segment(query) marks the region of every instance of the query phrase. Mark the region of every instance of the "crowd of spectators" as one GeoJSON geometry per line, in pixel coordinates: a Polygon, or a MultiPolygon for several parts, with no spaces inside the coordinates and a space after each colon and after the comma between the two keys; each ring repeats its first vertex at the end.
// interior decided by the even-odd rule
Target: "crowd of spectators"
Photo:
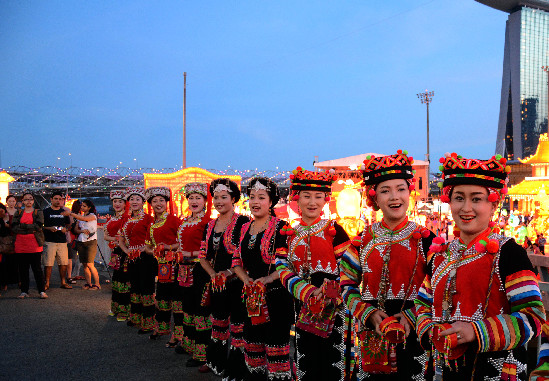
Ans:
{"type": "MultiPolygon", "coordinates": [[[[95,214],[95,209],[92,200],[74,201],[70,209],[65,206],[66,200],[65,195],[59,191],[55,191],[51,194],[50,205],[42,210],[38,208],[34,195],[27,191],[19,198],[14,195],[8,195],[4,204],[0,202],[0,294],[8,289],[8,285],[17,284],[21,291],[19,299],[29,298],[29,266],[32,271],[40,298],[48,299],[47,291],[50,287],[53,265],[57,263],[59,271],[61,289],[70,290],[77,280],[85,280],[83,276],[78,276],[80,268],[84,265],[84,274],[97,279],[97,271],[93,265],[95,254],[88,248],[96,245],[97,218],[95,214]],[[85,260],[79,260],[79,251],[85,260]]],[[[98,278],[95,283],[99,285],[98,278]]]]}

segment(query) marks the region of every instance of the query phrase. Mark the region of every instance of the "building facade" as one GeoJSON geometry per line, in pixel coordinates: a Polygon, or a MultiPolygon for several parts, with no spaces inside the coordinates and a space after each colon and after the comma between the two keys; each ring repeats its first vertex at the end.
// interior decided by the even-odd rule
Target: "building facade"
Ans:
{"type": "Polygon", "coordinates": [[[536,151],[541,134],[548,132],[548,73],[541,68],[549,65],[549,1],[543,0],[477,0],[478,2],[499,10],[509,13],[506,25],[500,111],[496,145],[496,154],[500,154],[512,160],[532,156],[536,151]]]}

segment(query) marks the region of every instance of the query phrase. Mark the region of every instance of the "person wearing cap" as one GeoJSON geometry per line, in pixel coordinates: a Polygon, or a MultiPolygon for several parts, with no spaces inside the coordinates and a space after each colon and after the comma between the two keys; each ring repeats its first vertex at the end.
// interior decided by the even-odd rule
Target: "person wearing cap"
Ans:
{"type": "Polygon", "coordinates": [[[154,222],[152,217],[144,212],[143,206],[146,200],[144,188],[130,187],[125,191],[125,198],[129,205],[130,215],[120,231],[118,242],[120,248],[125,254],[126,260],[119,265],[129,273],[130,287],[130,314],[127,323],[130,326],[141,327],[142,319],[143,302],[140,285],[140,273],[139,269],[141,261],[140,257],[145,247],[145,242],[150,225],[154,222]]]}
{"type": "Polygon", "coordinates": [[[177,242],[177,233],[181,220],[173,214],[173,205],[171,201],[171,190],[167,187],[151,187],[146,189],[146,198],[154,213],[154,223],[148,228],[146,241],[145,252],[142,258],[141,274],[140,279],[142,283],[143,311],[142,327],[139,333],[154,332],[148,337],[152,340],[156,340],[159,336],[171,334],[170,324],[171,320],[172,304],[175,288],[175,252],[179,246],[177,242]],[[158,276],[158,285],[155,292],[155,280],[158,276]]]}
{"type": "Polygon", "coordinates": [[[206,225],[211,221],[211,199],[208,195],[208,183],[187,183],[184,189],[185,197],[191,214],[184,218],[178,230],[177,237],[179,247],[177,253],[177,280],[175,296],[173,302],[174,324],[174,332],[170,347],[176,346],[175,351],[180,354],[188,353],[190,357],[186,362],[186,367],[200,367],[206,363],[206,350],[211,334],[211,323],[209,306],[201,306],[201,298],[203,289],[210,280],[209,276],[202,267],[198,265],[201,242],[206,225]]]}
{"type": "Polygon", "coordinates": [[[206,350],[206,364],[199,367],[199,371],[204,372],[211,370],[216,374],[228,379],[238,378],[245,366],[243,350],[243,329],[246,312],[241,299],[242,283],[235,275],[231,267],[233,255],[239,243],[240,233],[243,225],[249,221],[249,217],[238,214],[234,210],[235,203],[240,200],[241,194],[239,187],[235,182],[227,178],[219,178],[212,181],[209,188],[210,195],[213,199],[213,204],[219,214],[217,218],[209,222],[204,232],[199,256],[201,265],[210,277],[210,281],[204,288],[202,295],[201,304],[205,306],[209,304],[211,311],[212,334],[206,350]]]}
{"type": "Polygon", "coordinates": [[[448,243],[441,237],[436,237],[430,248],[427,275],[416,299],[417,317],[416,331],[422,345],[427,350],[433,350],[427,369],[427,380],[526,380],[527,342],[538,336],[546,317],[535,273],[525,250],[512,239],[499,234],[495,223],[491,222],[502,198],[507,192],[506,180],[509,169],[506,165],[506,159],[498,155],[487,160],[469,159],[454,154],[447,154],[440,160],[443,179],[441,201],[449,203],[453,219],[459,231],[456,238],[448,243]]]}
{"type": "Polygon", "coordinates": [[[368,156],[364,162],[363,175],[367,204],[375,210],[381,209],[383,213],[382,220],[367,227],[353,242],[357,250],[349,250],[344,254],[341,265],[341,285],[343,297],[348,308],[358,322],[359,347],[357,353],[357,379],[403,380],[422,379],[426,358],[414,332],[415,320],[414,300],[426,274],[428,249],[434,236],[432,232],[408,219],[407,214],[411,192],[414,188],[413,158],[407,156],[407,152],[399,150],[396,155],[380,156],[368,156]]]}
{"type": "Polygon", "coordinates": [[[256,177],[251,180],[248,187],[249,205],[253,217],[252,221],[243,225],[240,235],[240,243],[233,255],[232,265],[236,274],[244,283],[243,300],[246,304],[248,315],[244,325],[244,347],[246,366],[246,373],[241,375],[240,379],[275,380],[290,380],[292,376],[290,362],[290,333],[294,318],[292,297],[281,284],[275,265],[275,256],[277,251],[287,252],[286,234],[284,230],[287,224],[275,216],[274,208],[280,197],[276,183],[265,177],[256,177]]]}
{"type": "Polygon", "coordinates": [[[340,261],[345,252],[352,249],[351,241],[343,228],[334,220],[322,218],[322,211],[330,196],[332,182],[338,177],[332,172],[311,172],[298,167],[290,177],[291,183],[291,200],[296,200],[301,216],[286,232],[288,249],[277,251],[276,266],[282,285],[293,295],[297,314],[296,325],[296,355],[297,375],[300,380],[342,380],[350,376],[351,361],[349,348],[352,344],[348,331],[348,320],[339,289],[340,261]]]}
{"type": "Polygon", "coordinates": [[[110,197],[115,215],[108,219],[104,227],[104,240],[108,242],[108,245],[111,250],[111,255],[109,265],[113,270],[112,279],[112,294],[110,316],[116,316],[118,322],[123,322],[128,318],[130,309],[130,281],[127,267],[121,265],[126,261],[126,255],[121,249],[118,243],[121,230],[129,216],[125,209],[126,205],[125,192],[121,190],[114,190],[110,192],[110,197]]]}

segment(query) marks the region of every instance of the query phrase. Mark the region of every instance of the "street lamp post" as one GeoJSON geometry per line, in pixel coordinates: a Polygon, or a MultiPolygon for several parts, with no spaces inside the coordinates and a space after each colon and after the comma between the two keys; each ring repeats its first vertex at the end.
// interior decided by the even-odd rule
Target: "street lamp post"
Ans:
{"type": "Polygon", "coordinates": [[[427,116],[427,149],[426,160],[428,164],[427,171],[427,177],[426,181],[427,185],[427,193],[428,199],[430,196],[430,154],[429,131],[429,105],[432,101],[434,95],[434,91],[425,90],[425,92],[419,93],[418,92],[417,96],[420,100],[422,104],[426,104],[427,116]]]}

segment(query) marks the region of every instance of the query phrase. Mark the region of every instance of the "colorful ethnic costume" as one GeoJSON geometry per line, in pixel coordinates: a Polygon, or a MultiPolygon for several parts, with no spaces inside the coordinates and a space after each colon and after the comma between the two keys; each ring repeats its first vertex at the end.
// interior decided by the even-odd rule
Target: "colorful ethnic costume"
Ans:
{"type": "MultiPolygon", "coordinates": [[[[126,267],[129,273],[130,283],[130,298],[131,302],[130,319],[129,323],[136,326],[141,327],[142,322],[143,302],[141,291],[140,274],[141,253],[144,248],[148,230],[153,221],[153,217],[141,210],[134,216],[130,216],[124,225],[121,231],[121,235],[125,245],[129,251],[129,254],[124,262],[121,263],[121,267],[126,267]]],[[[145,200],[144,190],[141,188],[130,188],[126,193],[126,201],[134,194],[141,196],[145,200]]]]}
{"type": "Polygon", "coordinates": [[[542,327],[541,342],[541,346],[539,350],[538,358],[538,362],[535,369],[531,372],[530,377],[530,381],[549,381],[549,323],[545,322],[542,327]]]}
{"type": "MultiPolygon", "coordinates": [[[[246,314],[245,308],[241,300],[242,283],[234,274],[227,278],[214,278],[205,286],[202,296],[204,305],[208,304],[208,298],[211,311],[212,334],[206,352],[206,364],[215,374],[220,375],[227,379],[238,379],[245,370],[244,357],[243,327],[246,314]]],[[[231,220],[223,232],[214,232],[217,219],[208,222],[201,245],[201,252],[199,258],[207,260],[216,273],[230,269],[233,255],[239,242],[240,232],[244,224],[249,221],[248,217],[233,212],[231,220]]],[[[215,179],[210,186],[210,193],[213,198],[214,192],[226,190],[238,201],[240,197],[240,191],[235,183],[227,179],[215,179]]]]}
{"type": "MultiPolygon", "coordinates": [[[[333,220],[323,219],[319,218],[309,225],[301,221],[296,222],[288,232],[288,252],[277,251],[276,264],[282,284],[294,296],[296,304],[296,352],[297,376],[299,380],[342,380],[349,375],[351,364],[349,343],[345,342],[349,322],[339,292],[339,262],[346,251],[351,247],[351,243],[344,229],[333,220]],[[311,295],[319,288],[323,288],[324,297],[318,298],[311,295]]],[[[299,167],[291,178],[293,199],[299,198],[299,192],[306,190],[330,193],[334,176],[328,173],[303,171],[299,167]]]]}
{"type": "MultiPolygon", "coordinates": [[[[404,335],[404,327],[392,317],[401,312],[408,320],[413,329],[415,325],[415,315],[414,300],[426,274],[427,260],[427,252],[435,234],[407,219],[392,229],[383,220],[366,227],[362,234],[353,241],[358,251],[350,250],[345,253],[340,266],[342,294],[348,309],[358,321],[358,330],[359,344],[356,369],[357,379],[404,380],[423,379],[424,367],[428,356],[418,343],[416,334],[412,332],[406,339],[404,335]],[[386,324],[381,324],[388,334],[381,336],[377,334],[373,326],[368,320],[373,313],[380,310],[384,311],[389,317],[386,324]]],[[[369,157],[365,160],[364,181],[368,195],[369,204],[376,207],[373,198],[377,185],[390,179],[401,179],[407,181],[407,186],[413,189],[412,158],[408,158],[405,153],[401,152],[395,155],[379,157],[369,157]]]]}
{"type": "MultiPolygon", "coordinates": [[[[245,322],[244,329],[244,345],[247,373],[243,379],[248,380],[292,380],[290,361],[290,332],[294,319],[293,298],[283,286],[277,276],[276,280],[266,285],[259,283],[246,287],[242,296],[248,311],[248,317],[245,322]]],[[[253,281],[267,276],[276,271],[275,258],[276,253],[287,254],[286,233],[282,230],[287,226],[285,222],[275,217],[270,217],[266,229],[252,236],[250,230],[252,222],[248,222],[243,226],[240,236],[240,243],[233,256],[232,267],[240,266],[253,281]]],[[[262,178],[254,178],[250,184],[251,189],[262,188],[267,190],[274,206],[278,201],[278,194],[275,183],[268,179],[262,178]]]]}
{"type": "MultiPolygon", "coordinates": [[[[176,257],[175,250],[169,250],[164,246],[177,244],[177,232],[181,222],[178,217],[166,211],[155,219],[154,223],[149,227],[145,243],[153,249],[154,255],[142,253],[141,279],[143,300],[143,317],[142,330],[147,331],[154,330],[155,335],[150,338],[156,338],[156,335],[165,335],[170,333],[170,328],[172,305],[176,282],[175,269],[176,257]],[[158,276],[158,284],[155,297],[155,280],[158,276]]],[[[166,187],[151,187],[146,190],[146,197],[150,205],[152,199],[157,196],[164,197],[168,203],[172,192],[166,187]]]]}
{"type": "MultiPolygon", "coordinates": [[[[198,257],[183,257],[180,252],[184,251],[191,252],[199,251],[206,226],[211,220],[210,215],[210,202],[207,210],[199,214],[194,221],[191,216],[184,218],[178,230],[178,240],[179,244],[176,295],[173,303],[174,323],[174,337],[181,342],[181,346],[194,359],[203,364],[206,360],[206,350],[211,334],[210,307],[201,305],[202,294],[205,287],[210,281],[210,277],[200,265],[198,257]]],[[[185,193],[187,197],[193,193],[201,194],[207,200],[207,184],[191,183],[185,186],[185,193]]]]}
{"type": "MultiPolygon", "coordinates": [[[[111,313],[117,316],[118,321],[124,321],[129,317],[130,311],[130,280],[127,265],[127,256],[120,248],[117,240],[109,242],[109,246],[111,250],[111,254],[109,266],[113,269],[112,282],[112,290],[111,313]]],[[[105,225],[104,229],[110,237],[115,237],[119,236],[121,230],[129,217],[127,213],[123,212],[110,218],[105,225]]],[[[110,200],[120,199],[124,200],[124,192],[115,190],[110,192],[110,200]]]]}
{"type": "MultiPolygon", "coordinates": [[[[429,261],[427,274],[416,301],[417,315],[417,334],[424,349],[434,351],[427,370],[427,379],[446,380],[526,380],[526,343],[540,333],[545,317],[540,292],[532,266],[524,249],[513,240],[498,234],[488,227],[466,246],[458,237],[447,245],[441,237],[435,238],[429,252],[429,261]],[[472,323],[476,340],[467,344],[457,345],[457,333],[439,337],[438,332],[447,328],[455,321],[472,323]]],[[[444,180],[441,200],[449,202],[455,185],[482,185],[489,191],[488,202],[498,202],[501,193],[506,193],[505,180],[507,176],[504,158],[496,157],[486,161],[462,158],[454,154],[441,159],[444,180]]]]}

